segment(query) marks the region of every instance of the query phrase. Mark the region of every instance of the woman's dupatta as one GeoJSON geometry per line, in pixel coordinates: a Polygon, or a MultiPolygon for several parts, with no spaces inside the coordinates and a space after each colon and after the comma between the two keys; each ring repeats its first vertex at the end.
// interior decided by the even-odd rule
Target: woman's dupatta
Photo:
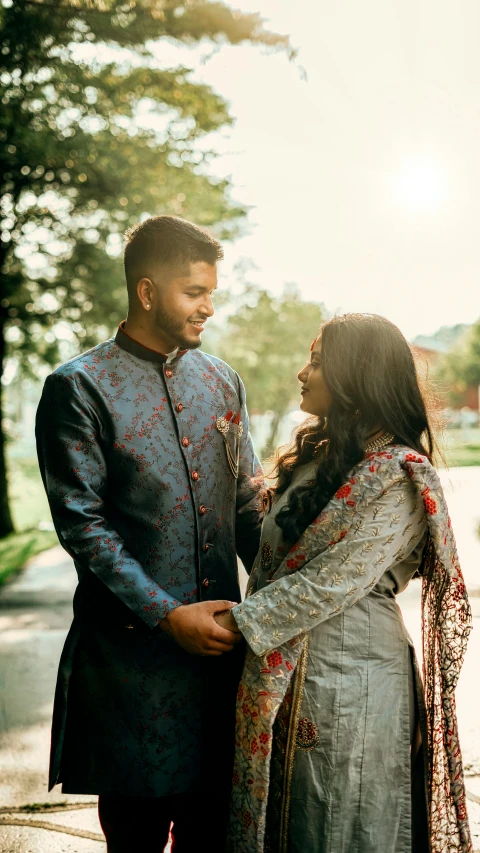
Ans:
{"type": "MultiPolygon", "coordinates": [[[[423,672],[428,740],[426,749],[431,853],[470,853],[472,849],[466,806],[462,761],[458,735],[454,693],[463,661],[472,624],[469,604],[447,507],[438,475],[426,457],[413,452],[407,448],[396,446],[388,450],[370,454],[353,471],[351,495],[357,502],[357,509],[365,500],[365,492],[372,500],[384,477],[385,487],[405,469],[423,499],[429,534],[420,569],[422,577],[422,616],[423,672]],[[375,469],[377,486],[368,474],[375,469]]],[[[308,639],[304,634],[258,657],[249,648],[238,693],[237,710],[236,745],[229,840],[229,850],[233,853],[264,853],[266,811],[268,798],[273,725],[292,678],[308,639]]],[[[331,547],[338,531],[339,502],[336,495],[291,550],[298,553],[299,545],[309,561],[331,547]]],[[[274,575],[274,580],[292,572],[286,566],[287,556],[274,575]]]]}

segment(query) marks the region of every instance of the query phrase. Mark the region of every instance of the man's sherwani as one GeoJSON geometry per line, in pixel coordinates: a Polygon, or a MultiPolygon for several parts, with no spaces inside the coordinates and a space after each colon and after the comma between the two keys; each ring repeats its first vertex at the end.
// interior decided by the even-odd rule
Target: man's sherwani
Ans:
{"type": "Polygon", "coordinates": [[[50,785],[62,780],[65,793],[105,793],[149,797],[184,792],[202,783],[204,765],[218,752],[214,733],[230,720],[239,661],[236,652],[214,659],[187,654],[157,624],[178,605],[214,599],[240,600],[236,553],[250,569],[258,547],[261,521],[260,470],[249,435],[244,388],[238,375],[225,363],[196,349],[180,353],[171,361],[130,338],[120,327],[116,337],[63,365],[47,378],[37,417],[37,442],[41,470],[59,540],[74,560],[79,579],[74,601],[74,620],[60,662],[53,722],[50,785]],[[231,471],[238,452],[238,480],[231,471]]]}

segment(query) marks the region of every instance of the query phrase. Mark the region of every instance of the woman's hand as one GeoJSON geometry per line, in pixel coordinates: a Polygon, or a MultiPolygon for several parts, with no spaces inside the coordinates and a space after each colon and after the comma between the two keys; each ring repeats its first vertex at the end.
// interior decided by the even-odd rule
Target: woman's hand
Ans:
{"type": "Polygon", "coordinates": [[[241,633],[236,622],[235,618],[232,613],[231,609],[226,610],[215,613],[214,618],[218,625],[227,630],[237,634],[241,633]]]}
{"type": "Polygon", "coordinates": [[[225,628],[217,615],[222,618],[230,612],[227,608],[234,607],[236,603],[223,600],[199,602],[178,606],[166,617],[159,623],[159,628],[170,634],[183,649],[192,654],[216,656],[232,651],[235,645],[241,641],[241,635],[234,619],[235,629],[225,628]]]}

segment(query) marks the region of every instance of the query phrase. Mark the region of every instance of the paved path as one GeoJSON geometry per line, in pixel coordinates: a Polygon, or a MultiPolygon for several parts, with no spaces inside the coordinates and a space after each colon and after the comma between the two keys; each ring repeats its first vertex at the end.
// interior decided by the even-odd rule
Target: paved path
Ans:
{"type": "MultiPolygon", "coordinates": [[[[95,798],[62,795],[59,788],[48,794],[46,787],[51,709],[58,660],[71,617],[71,602],[76,579],[72,564],[61,548],[57,547],[35,558],[18,578],[4,588],[0,597],[0,768],[0,806],[18,806],[31,803],[92,802],[95,798]]],[[[453,469],[443,477],[467,584],[470,590],[476,628],[473,633],[457,693],[460,726],[469,790],[480,799],[480,682],[478,664],[480,657],[480,540],[476,534],[476,527],[480,522],[480,468],[472,469],[453,469]]],[[[49,831],[35,826],[2,826],[1,821],[7,817],[0,809],[0,853],[104,853],[104,844],[87,838],[49,831]]],[[[30,821],[45,821],[89,834],[100,833],[95,805],[86,809],[49,814],[24,815],[12,813],[11,818],[30,821]]],[[[420,618],[419,614],[420,582],[415,582],[399,599],[408,626],[417,644],[419,640],[420,618]]],[[[480,805],[470,801],[469,806],[475,849],[480,850],[480,805]]]]}

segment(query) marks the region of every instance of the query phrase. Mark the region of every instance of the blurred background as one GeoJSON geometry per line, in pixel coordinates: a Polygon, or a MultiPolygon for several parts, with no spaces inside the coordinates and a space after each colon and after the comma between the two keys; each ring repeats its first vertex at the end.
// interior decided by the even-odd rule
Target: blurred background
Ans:
{"type": "MultiPolygon", "coordinates": [[[[312,3],[307,0],[237,0],[234,4],[185,0],[0,0],[0,551],[2,684],[13,691],[4,711],[0,758],[10,769],[0,787],[0,808],[45,796],[44,774],[55,669],[68,621],[74,574],[58,547],[36,465],[33,421],[44,378],[55,366],[113,334],[127,311],[122,265],[122,234],[128,226],[155,214],[172,212],[205,226],[226,243],[215,317],[208,325],[202,348],[227,360],[244,377],[256,451],[265,461],[301,420],[296,375],[322,320],[339,311],[380,312],[398,325],[412,344],[420,373],[435,388],[445,466],[442,475],[477,622],[480,598],[480,257],[480,115],[478,102],[480,5],[469,0],[456,7],[442,0],[312,3]]],[[[458,696],[476,847],[480,847],[480,743],[475,669],[480,640],[473,640],[458,696]]],[[[95,839],[62,836],[38,846],[39,830],[9,827],[2,851],[99,849],[95,839]]],[[[418,587],[404,607],[418,634],[418,587]]]]}

